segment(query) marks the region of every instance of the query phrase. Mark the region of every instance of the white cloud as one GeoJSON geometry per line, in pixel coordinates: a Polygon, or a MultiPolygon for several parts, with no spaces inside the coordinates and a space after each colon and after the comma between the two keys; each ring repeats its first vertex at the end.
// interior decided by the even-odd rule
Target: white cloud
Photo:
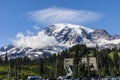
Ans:
{"type": "Polygon", "coordinates": [[[34,25],[33,28],[36,30],[40,30],[40,27],[38,25],[34,25]]]}
{"type": "Polygon", "coordinates": [[[31,35],[30,36],[35,34],[29,30],[27,30],[27,35],[31,35]]]}
{"type": "Polygon", "coordinates": [[[75,10],[71,9],[59,8],[49,8],[45,9],[36,11],[30,12],[27,14],[31,17],[29,18],[39,23],[47,24],[62,23],[87,23],[98,19],[103,15],[101,14],[96,12],[85,10],[75,10]]]}
{"type": "Polygon", "coordinates": [[[24,37],[25,36],[21,33],[19,33],[16,35],[17,36],[15,37],[19,39],[24,37]]]}
{"type": "Polygon", "coordinates": [[[32,35],[34,36],[25,36],[21,33],[19,33],[16,35],[16,39],[11,41],[14,42],[12,43],[16,46],[25,48],[26,47],[30,47],[34,49],[37,48],[43,48],[49,46],[53,46],[58,44],[55,38],[53,37],[48,36],[43,33],[45,32],[39,32],[36,36],[32,35]]]}

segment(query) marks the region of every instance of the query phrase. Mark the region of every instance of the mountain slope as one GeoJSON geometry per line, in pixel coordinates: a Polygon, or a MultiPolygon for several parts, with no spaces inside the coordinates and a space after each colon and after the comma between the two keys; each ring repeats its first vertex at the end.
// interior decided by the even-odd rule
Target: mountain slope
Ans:
{"type": "MultiPolygon", "coordinates": [[[[10,58],[14,58],[19,57],[27,56],[32,59],[34,59],[38,57],[47,57],[51,55],[52,54],[60,52],[65,49],[69,47],[72,47],[73,45],[80,44],[85,44],[89,47],[95,47],[97,44],[100,48],[104,48],[109,47],[109,48],[116,47],[120,48],[120,36],[118,35],[111,35],[106,31],[102,29],[99,29],[93,30],[89,28],[83,26],[70,24],[53,24],[55,25],[51,25],[47,27],[43,30],[40,32],[43,32],[45,36],[47,36],[54,37],[56,40],[58,44],[52,46],[48,46],[40,48],[41,47],[36,48],[28,47],[23,47],[12,45],[5,46],[1,48],[0,49],[0,56],[3,57],[5,56],[6,52],[8,53],[8,57],[10,58]]],[[[41,37],[38,35],[40,34],[36,34],[36,35],[30,37],[37,37],[39,36],[39,38],[36,39],[43,38],[45,37],[41,37]]],[[[35,43],[33,42],[32,42],[33,44],[35,43]]],[[[39,45],[41,44],[36,44],[39,45]]],[[[42,45],[42,42],[41,43],[42,45]]]]}

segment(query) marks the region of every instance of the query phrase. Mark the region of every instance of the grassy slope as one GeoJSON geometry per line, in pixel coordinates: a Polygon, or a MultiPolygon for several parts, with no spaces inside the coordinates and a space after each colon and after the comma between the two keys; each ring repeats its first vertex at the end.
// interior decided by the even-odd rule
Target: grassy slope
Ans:
{"type": "MultiPolygon", "coordinates": [[[[24,78],[28,76],[35,75],[39,75],[38,72],[39,71],[37,66],[32,65],[32,66],[27,67],[29,66],[22,66],[21,72],[20,73],[20,77],[23,78],[24,78]]],[[[5,79],[9,80],[6,78],[8,78],[9,74],[8,76],[9,70],[9,66],[8,65],[4,66],[0,65],[0,80],[5,79]]],[[[10,80],[13,80],[14,76],[9,78],[12,78],[10,80]]],[[[15,70],[12,71],[15,72],[15,70]]]]}

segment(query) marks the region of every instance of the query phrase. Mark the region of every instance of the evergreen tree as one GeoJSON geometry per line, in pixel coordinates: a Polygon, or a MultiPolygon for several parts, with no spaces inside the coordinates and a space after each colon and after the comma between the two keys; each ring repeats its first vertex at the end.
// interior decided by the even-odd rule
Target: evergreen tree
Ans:
{"type": "Polygon", "coordinates": [[[5,64],[9,63],[8,62],[8,53],[6,51],[5,58],[5,64]]]}
{"type": "Polygon", "coordinates": [[[4,63],[0,55],[0,65],[3,65],[4,63]]]}
{"type": "Polygon", "coordinates": [[[78,76],[78,69],[79,59],[80,61],[78,52],[77,50],[74,54],[73,59],[74,71],[74,77],[77,78],[78,76]]]}
{"type": "Polygon", "coordinates": [[[90,63],[89,60],[90,62],[89,57],[88,53],[90,52],[87,52],[87,77],[90,77],[90,63]]]}
{"type": "Polygon", "coordinates": [[[39,63],[39,67],[40,75],[43,74],[44,74],[44,68],[43,59],[41,59],[39,63]]]}

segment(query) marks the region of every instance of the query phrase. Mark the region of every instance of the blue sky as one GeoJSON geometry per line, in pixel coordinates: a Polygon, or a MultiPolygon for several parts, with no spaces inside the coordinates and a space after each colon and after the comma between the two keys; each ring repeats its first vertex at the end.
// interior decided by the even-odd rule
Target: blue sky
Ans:
{"type": "MultiPolygon", "coordinates": [[[[93,29],[97,29],[101,28],[106,30],[111,34],[120,34],[120,14],[120,0],[0,0],[0,46],[6,45],[11,43],[10,39],[15,38],[16,34],[20,32],[26,34],[26,31],[29,30],[33,32],[38,32],[32,27],[36,25],[36,24],[41,28],[39,29],[43,29],[48,23],[45,20],[43,21],[44,23],[43,25],[42,22],[35,20],[37,18],[33,17],[32,19],[30,18],[33,14],[35,12],[41,10],[51,9],[55,11],[56,10],[68,10],[68,12],[71,11],[78,11],[82,10],[85,11],[89,11],[95,13],[95,15],[100,14],[103,16],[99,16],[99,19],[94,18],[94,20],[92,20],[89,18],[87,19],[90,19],[90,22],[85,21],[84,23],[75,22],[75,23],[92,28],[93,29]],[[33,12],[33,13],[29,15],[27,14],[31,12],[33,12]]],[[[67,20],[69,19],[64,19],[67,20]]]]}

